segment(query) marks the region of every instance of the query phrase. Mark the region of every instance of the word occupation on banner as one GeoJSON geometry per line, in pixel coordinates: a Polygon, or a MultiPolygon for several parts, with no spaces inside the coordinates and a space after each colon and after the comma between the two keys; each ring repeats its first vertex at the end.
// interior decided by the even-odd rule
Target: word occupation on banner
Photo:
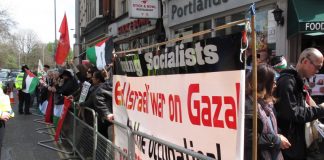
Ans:
{"type": "MultiPolygon", "coordinates": [[[[173,46],[164,47],[160,50],[154,51],[144,51],[118,58],[116,62],[116,73],[113,78],[113,96],[113,107],[116,120],[125,124],[134,130],[143,132],[165,140],[206,156],[217,159],[234,159],[238,158],[235,153],[241,152],[243,146],[240,142],[240,134],[243,129],[243,125],[239,125],[243,120],[241,98],[243,97],[241,91],[245,84],[244,79],[245,72],[243,63],[240,59],[240,52],[241,34],[234,34],[221,37],[212,38],[186,44],[180,43],[173,46]]],[[[136,136],[136,159],[191,159],[190,156],[152,140],[140,136],[136,136]]],[[[116,126],[115,131],[115,144],[127,151],[127,143],[120,130],[116,126]]]]}

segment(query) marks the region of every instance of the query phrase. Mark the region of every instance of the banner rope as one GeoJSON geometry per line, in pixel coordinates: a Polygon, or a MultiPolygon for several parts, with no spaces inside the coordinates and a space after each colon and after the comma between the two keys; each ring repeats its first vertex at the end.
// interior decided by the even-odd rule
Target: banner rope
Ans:
{"type": "Polygon", "coordinates": [[[158,43],[143,47],[133,49],[122,51],[115,52],[114,54],[125,54],[138,51],[147,49],[152,48],[157,48],[157,47],[171,43],[173,43],[184,40],[190,38],[202,35],[219,30],[228,28],[238,24],[245,23],[246,26],[249,21],[249,19],[243,19],[241,20],[240,20],[232,22],[219,26],[215,27],[216,28],[209,29],[202,31],[191,34],[186,35],[182,37],[172,39],[164,42],[158,43]]]}

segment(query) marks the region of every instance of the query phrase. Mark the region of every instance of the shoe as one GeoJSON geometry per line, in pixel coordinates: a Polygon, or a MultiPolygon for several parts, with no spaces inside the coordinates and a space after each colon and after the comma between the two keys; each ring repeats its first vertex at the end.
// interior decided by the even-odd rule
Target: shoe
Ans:
{"type": "Polygon", "coordinates": [[[19,114],[24,114],[24,112],[19,111],[19,114]]]}
{"type": "Polygon", "coordinates": [[[25,112],[25,115],[30,115],[32,113],[28,112],[25,112]]]}

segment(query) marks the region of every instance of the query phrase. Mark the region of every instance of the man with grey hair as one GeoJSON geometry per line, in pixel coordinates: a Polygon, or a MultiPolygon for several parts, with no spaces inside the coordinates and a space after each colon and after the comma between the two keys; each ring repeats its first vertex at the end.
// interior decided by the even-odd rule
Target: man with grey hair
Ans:
{"type": "Polygon", "coordinates": [[[283,150],[284,160],[304,160],[313,155],[314,154],[309,152],[308,148],[310,145],[306,140],[305,135],[306,131],[305,127],[307,123],[319,118],[324,118],[324,104],[316,105],[309,95],[305,87],[305,79],[311,77],[317,73],[321,69],[323,62],[323,57],[322,53],[318,50],[314,48],[306,48],[300,55],[295,69],[287,69],[282,71],[277,83],[276,95],[278,99],[275,107],[277,114],[278,127],[281,131],[281,134],[288,138],[289,142],[291,143],[291,147],[287,149],[283,150]]]}

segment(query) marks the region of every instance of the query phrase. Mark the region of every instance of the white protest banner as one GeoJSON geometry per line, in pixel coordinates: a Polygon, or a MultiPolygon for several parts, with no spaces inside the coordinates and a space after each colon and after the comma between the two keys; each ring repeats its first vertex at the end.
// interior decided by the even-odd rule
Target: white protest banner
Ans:
{"type": "Polygon", "coordinates": [[[91,85],[89,82],[85,81],[83,84],[80,97],[79,99],[79,103],[80,103],[84,102],[87,96],[89,89],[91,85]]]}
{"type": "MultiPolygon", "coordinates": [[[[113,81],[113,107],[115,120],[129,126],[134,130],[140,131],[215,159],[241,159],[243,154],[243,127],[245,71],[243,68],[244,64],[240,60],[240,35],[232,35],[225,37],[208,39],[204,41],[197,42],[190,47],[186,47],[182,44],[176,45],[173,50],[166,50],[159,54],[154,54],[150,52],[144,53],[131,57],[120,58],[118,62],[117,72],[114,76],[113,81]],[[139,60],[141,65],[138,65],[139,60]]],[[[138,159],[193,159],[189,156],[168,147],[143,137],[135,136],[135,144],[136,142],[135,154],[138,159]]],[[[115,127],[115,144],[126,151],[128,144],[125,130],[121,130],[115,127]]]]}

